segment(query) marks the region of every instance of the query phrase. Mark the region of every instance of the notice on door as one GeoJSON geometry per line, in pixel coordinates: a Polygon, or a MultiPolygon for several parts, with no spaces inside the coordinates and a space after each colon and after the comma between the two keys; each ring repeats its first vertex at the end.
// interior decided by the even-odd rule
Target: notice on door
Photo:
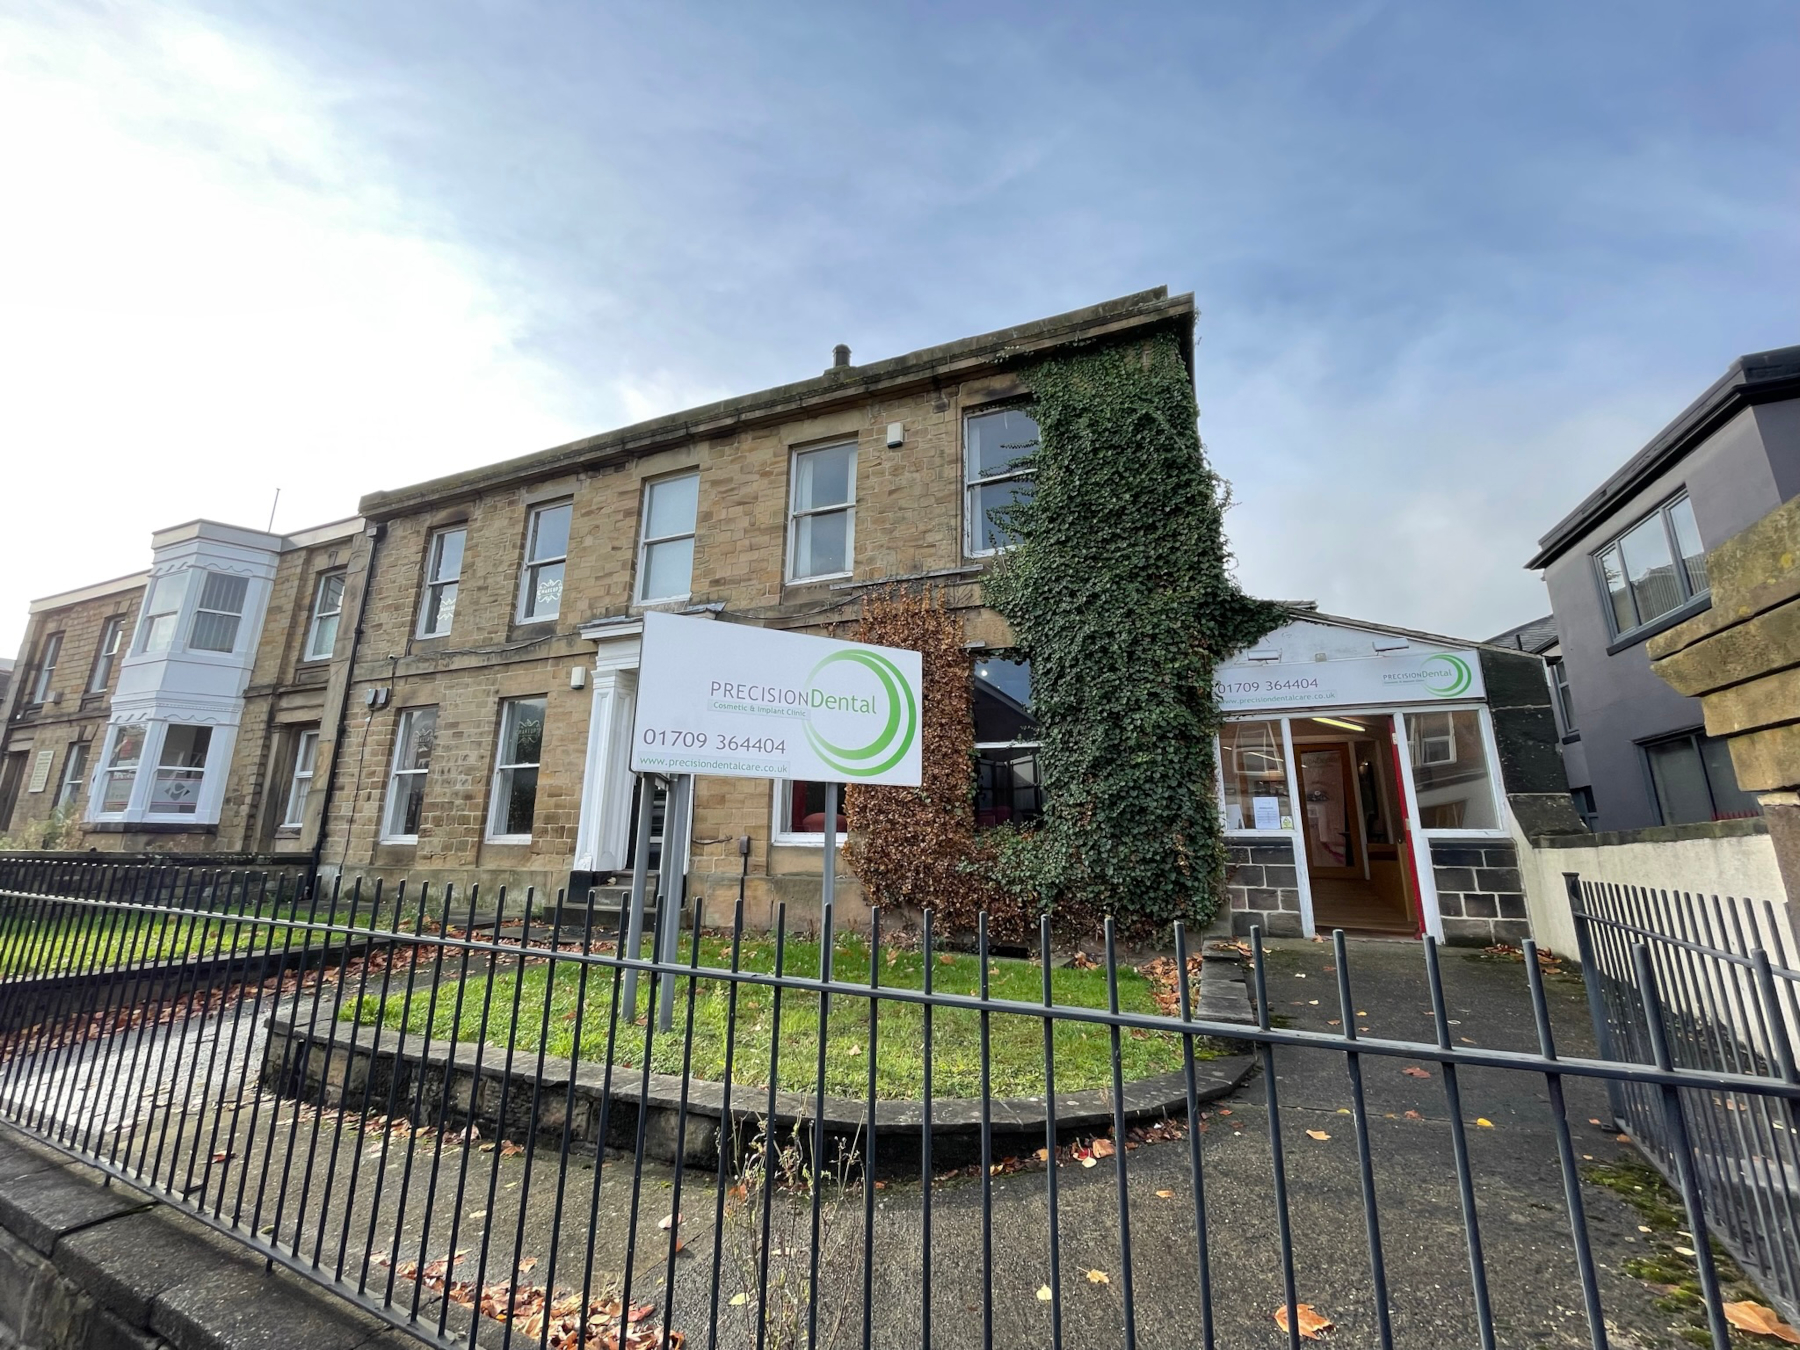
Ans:
{"type": "Polygon", "coordinates": [[[631,767],[634,771],[915,786],[921,784],[921,659],[918,652],[835,640],[744,625],[651,612],[645,617],[631,767]]]}
{"type": "Polygon", "coordinates": [[[1276,830],[1282,828],[1279,806],[1279,799],[1275,797],[1258,796],[1253,798],[1254,818],[1254,828],[1261,830],[1276,830]]]}

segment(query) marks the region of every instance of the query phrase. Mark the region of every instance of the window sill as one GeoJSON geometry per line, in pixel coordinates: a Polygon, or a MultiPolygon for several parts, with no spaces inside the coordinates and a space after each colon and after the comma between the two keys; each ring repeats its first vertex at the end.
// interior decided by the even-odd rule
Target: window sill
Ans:
{"type": "MultiPolygon", "coordinates": [[[[824,835],[777,835],[771,841],[771,846],[779,848],[802,848],[823,851],[824,845],[824,835]]],[[[847,842],[849,837],[847,833],[840,833],[837,837],[837,846],[841,849],[847,842]]]]}
{"type": "Polygon", "coordinates": [[[416,847],[419,841],[419,836],[382,837],[378,840],[378,844],[383,847],[416,847]]]}
{"type": "Polygon", "coordinates": [[[633,613],[641,613],[645,611],[669,611],[675,607],[688,605],[692,598],[691,593],[674,596],[638,599],[632,602],[630,608],[633,613]]]}
{"type": "Polygon", "coordinates": [[[854,569],[802,577],[788,577],[783,584],[790,587],[808,586],[850,579],[854,577],[854,569]]]}
{"type": "Polygon", "coordinates": [[[491,845],[516,847],[520,846],[530,846],[534,837],[530,835],[490,836],[485,837],[484,843],[491,845]]]}
{"type": "Polygon", "coordinates": [[[1607,656],[1615,655],[1710,609],[1711,597],[1709,593],[1695,598],[1659,617],[1616,637],[1606,649],[1607,656]]]}

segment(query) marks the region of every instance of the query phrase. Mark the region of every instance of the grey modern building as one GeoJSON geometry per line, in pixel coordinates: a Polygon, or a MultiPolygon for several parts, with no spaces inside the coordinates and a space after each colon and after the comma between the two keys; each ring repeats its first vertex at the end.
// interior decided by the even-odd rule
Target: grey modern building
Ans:
{"type": "Polygon", "coordinates": [[[1645,640],[1711,606],[1704,553],[1800,493],[1800,345],[1741,357],[1709,388],[1542,538],[1528,568],[1543,570],[1553,614],[1555,641],[1545,645],[1540,631],[1529,640],[1547,659],[1558,694],[1565,767],[1576,805],[1595,830],[1619,830],[1755,815],[1756,798],[1739,790],[1725,743],[1705,735],[1700,700],[1681,696],[1651,671],[1645,640]]]}

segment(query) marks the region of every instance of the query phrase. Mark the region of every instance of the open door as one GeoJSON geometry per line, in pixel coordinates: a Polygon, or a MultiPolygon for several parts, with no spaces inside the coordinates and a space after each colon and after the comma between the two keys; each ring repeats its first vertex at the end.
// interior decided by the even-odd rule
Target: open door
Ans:
{"type": "Polygon", "coordinates": [[[1303,829],[1309,870],[1314,877],[1361,878],[1363,874],[1355,791],[1351,776],[1349,747],[1348,743],[1298,746],[1303,829]]]}

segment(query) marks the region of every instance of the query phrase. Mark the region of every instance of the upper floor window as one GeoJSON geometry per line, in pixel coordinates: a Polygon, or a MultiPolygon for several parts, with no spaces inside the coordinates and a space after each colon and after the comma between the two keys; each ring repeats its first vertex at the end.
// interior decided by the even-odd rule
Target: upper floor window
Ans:
{"type": "Polygon", "coordinates": [[[204,580],[196,607],[189,643],[190,649],[226,653],[234,650],[248,591],[248,577],[208,571],[202,573],[204,580]]]}
{"type": "Polygon", "coordinates": [[[1704,550],[1699,537],[1690,500],[1684,493],[1665,504],[1594,555],[1608,602],[1611,626],[1616,637],[1646,625],[1709,592],[1704,550]]]}
{"type": "Polygon", "coordinates": [[[989,555],[1006,546],[1010,539],[995,521],[992,513],[1031,499],[1034,490],[1030,459],[1039,444],[1039,431],[1034,418],[1023,408],[1008,408],[969,416],[965,421],[966,549],[970,555],[989,555]]]}
{"type": "Polygon", "coordinates": [[[489,838],[502,841],[527,842],[532,834],[547,700],[542,696],[507,700],[502,705],[501,727],[490,810],[489,838]]]}
{"type": "Polygon", "coordinates": [[[793,459],[789,543],[789,580],[798,581],[848,575],[851,571],[854,539],[856,444],[846,444],[796,452],[793,459]]]}
{"type": "Polygon", "coordinates": [[[529,517],[519,612],[520,622],[538,622],[557,618],[560,610],[572,514],[572,502],[563,502],[533,508],[529,517]]]}
{"type": "Polygon", "coordinates": [[[466,539],[466,527],[455,527],[437,531],[432,535],[427,554],[425,591],[419,626],[419,637],[444,636],[452,629],[466,539]]]}
{"type": "Polygon", "coordinates": [[[1577,725],[1571,689],[1565,663],[1561,657],[1548,658],[1547,665],[1556,702],[1556,711],[1564,737],[1574,737],[1577,733],[1577,725]]]}
{"type": "Polygon", "coordinates": [[[38,660],[37,673],[32,692],[31,703],[42,704],[49,699],[63,642],[63,633],[55,632],[47,635],[42,643],[38,660]]]}
{"type": "Polygon", "coordinates": [[[334,650],[342,612],[346,575],[342,570],[323,574],[317,579],[304,658],[309,661],[329,659],[334,650]]]}
{"type": "Polygon", "coordinates": [[[644,603],[681,599],[690,594],[697,514],[698,473],[689,473],[648,483],[645,487],[639,563],[639,602],[644,603]]]}
{"type": "Polygon", "coordinates": [[[1668,826],[1760,815],[1757,798],[1739,788],[1727,743],[1696,730],[1642,745],[1649,770],[1662,823],[1668,826]]]}
{"type": "Polygon", "coordinates": [[[382,836],[384,842],[416,842],[420,826],[426,781],[435,744],[438,711],[435,706],[403,710],[399,715],[390,779],[384,810],[382,836]]]}
{"type": "Polygon", "coordinates": [[[118,653],[121,646],[124,624],[124,615],[113,615],[104,620],[101,628],[94,662],[88,686],[88,693],[103,693],[109,686],[118,653]]]}
{"type": "Polygon", "coordinates": [[[189,571],[184,570],[154,577],[147,594],[140,623],[138,650],[145,653],[167,652],[172,646],[179,614],[184,602],[189,582],[189,571]]]}

